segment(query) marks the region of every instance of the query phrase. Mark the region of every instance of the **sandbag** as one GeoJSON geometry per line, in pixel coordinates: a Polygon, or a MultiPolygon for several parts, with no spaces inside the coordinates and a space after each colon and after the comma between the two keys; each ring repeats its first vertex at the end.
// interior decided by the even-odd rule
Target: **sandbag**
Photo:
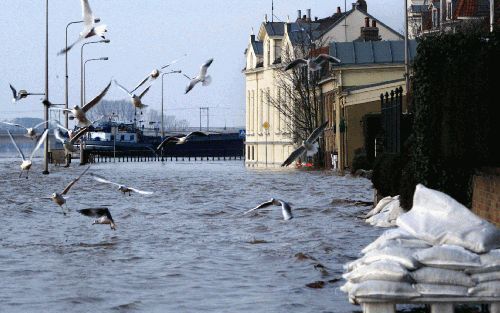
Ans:
{"type": "Polygon", "coordinates": [[[416,188],[414,196],[412,209],[407,213],[403,214],[397,219],[396,224],[417,238],[424,240],[434,245],[438,245],[447,244],[460,246],[477,253],[483,253],[500,247],[500,230],[491,224],[472,213],[469,209],[459,203],[449,196],[441,192],[427,188],[419,183],[416,188]]]}
{"type": "Polygon", "coordinates": [[[372,281],[367,281],[357,284],[353,284],[350,290],[349,296],[352,297],[375,298],[378,299],[408,299],[418,297],[421,295],[412,287],[411,283],[401,282],[379,281],[374,280],[372,281]]]}
{"type": "Polygon", "coordinates": [[[420,266],[419,264],[412,255],[415,250],[396,247],[387,247],[382,249],[369,251],[362,259],[362,263],[368,264],[383,260],[387,260],[396,262],[402,265],[409,270],[413,270],[420,266]]]}
{"type": "Polygon", "coordinates": [[[426,242],[419,239],[407,239],[395,238],[397,239],[392,239],[378,242],[376,241],[364,248],[361,252],[365,254],[372,250],[381,249],[388,247],[397,247],[411,249],[425,249],[431,247],[426,242]]]}
{"type": "Polygon", "coordinates": [[[435,297],[452,296],[461,296],[463,297],[468,296],[468,288],[464,286],[447,285],[439,284],[418,284],[420,283],[414,285],[415,288],[421,295],[430,297],[435,296],[435,297]]]}
{"type": "Polygon", "coordinates": [[[344,270],[348,272],[352,271],[359,267],[360,266],[364,265],[363,260],[364,259],[360,258],[348,263],[343,265],[344,270]]]}
{"type": "Polygon", "coordinates": [[[399,196],[394,197],[388,196],[389,197],[385,197],[378,202],[374,209],[373,209],[367,213],[364,217],[366,219],[379,213],[383,210],[385,206],[393,200],[395,199],[399,199],[399,196]]]}
{"type": "Polygon", "coordinates": [[[468,269],[466,271],[471,274],[478,273],[484,273],[495,272],[500,271],[500,249],[495,249],[497,250],[491,250],[490,252],[483,254],[480,255],[481,265],[481,267],[474,268],[468,269]]]}
{"type": "Polygon", "coordinates": [[[476,283],[480,283],[492,281],[500,281],[500,271],[496,271],[492,272],[489,272],[473,274],[471,276],[472,281],[476,283]]]}
{"type": "Polygon", "coordinates": [[[468,289],[468,291],[469,295],[473,296],[482,297],[493,297],[497,298],[500,297],[500,281],[490,281],[488,282],[480,283],[474,287],[468,289]]]}
{"type": "Polygon", "coordinates": [[[366,220],[366,222],[374,226],[379,227],[391,227],[396,226],[395,223],[396,219],[398,218],[400,214],[404,213],[404,210],[400,206],[399,196],[392,198],[379,213],[375,214],[366,220]]]}
{"type": "Polygon", "coordinates": [[[370,264],[361,266],[350,272],[343,275],[343,278],[353,283],[360,283],[364,281],[373,280],[393,281],[400,282],[411,282],[411,277],[410,279],[409,273],[402,265],[396,262],[392,261],[385,260],[381,260],[370,264]]]}
{"type": "Polygon", "coordinates": [[[371,250],[372,250],[376,249],[387,241],[389,240],[396,239],[415,239],[414,237],[407,232],[399,228],[394,228],[396,229],[391,229],[386,231],[374,241],[366,247],[365,246],[366,252],[363,253],[365,253],[371,250]]]}
{"type": "Polygon", "coordinates": [[[451,270],[447,269],[427,267],[424,267],[410,273],[410,275],[416,283],[421,284],[432,284],[451,285],[458,286],[471,287],[475,286],[475,284],[469,275],[466,274],[462,271],[451,270]]]}
{"type": "Polygon", "coordinates": [[[430,248],[421,250],[413,253],[413,257],[419,262],[427,266],[451,269],[458,269],[462,270],[471,267],[478,267],[481,265],[479,256],[459,246],[447,245],[442,245],[440,246],[434,246],[430,248]]]}

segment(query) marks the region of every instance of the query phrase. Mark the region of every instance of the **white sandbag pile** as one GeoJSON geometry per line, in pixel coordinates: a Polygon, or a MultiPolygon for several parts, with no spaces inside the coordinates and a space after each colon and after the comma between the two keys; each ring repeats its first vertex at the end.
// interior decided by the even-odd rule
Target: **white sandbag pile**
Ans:
{"type": "MultiPolygon", "coordinates": [[[[413,209],[396,219],[397,228],[387,230],[377,239],[362,250],[362,257],[344,266],[346,272],[343,276],[348,282],[340,289],[349,294],[349,299],[354,302],[359,298],[391,299],[395,300],[437,297],[484,297],[495,298],[500,297],[500,230],[493,225],[478,217],[446,194],[418,185],[415,192],[413,209]]],[[[372,210],[370,218],[378,215],[383,208],[378,211],[372,210]]],[[[385,199],[385,206],[396,199],[385,199]]]]}
{"type": "Polygon", "coordinates": [[[392,227],[396,226],[396,219],[405,212],[400,206],[399,196],[391,197],[390,196],[382,199],[378,202],[374,209],[373,209],[364,216],[366,222],[373,226],[380,227],[392,227]]]}

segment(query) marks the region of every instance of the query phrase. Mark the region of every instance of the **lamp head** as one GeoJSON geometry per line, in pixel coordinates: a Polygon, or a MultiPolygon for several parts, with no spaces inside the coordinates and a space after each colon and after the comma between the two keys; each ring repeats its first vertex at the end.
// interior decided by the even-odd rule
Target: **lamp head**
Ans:
{"type": "Polygon", "coordinates": [[[101,57],[100,60],[107,60],[110,58],[106,57],[101,57]]]}
{"type": "Polygon", "coordinates": [[[100,42],[106,43],[110,43],[110,40],[109,39],[105,39],[100,42]]]}
{"type": "Polygon", "coordinates": [[[95,24],[96,23],[98,23],[102,20],[98,17],[94,19],[95,24]]]}

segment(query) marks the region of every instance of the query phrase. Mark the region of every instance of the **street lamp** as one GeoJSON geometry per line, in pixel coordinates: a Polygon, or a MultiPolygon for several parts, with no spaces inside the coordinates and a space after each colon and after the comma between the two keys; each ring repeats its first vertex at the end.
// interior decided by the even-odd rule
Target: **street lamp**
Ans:
{"type": "Polygon", "coordinates": [[[85,78],[86,74],[86,66],[87,62],[94,61],[104,61],[108,60],[108,57],[103,57],[99,58],[96,58],[88,59],[84,62],[83,75],[83,103],[86,103],[86,80],[85,78]]]}
{"type": "Polygon", "coordinates": [[[172,74],[180,74],[183,72],[180,70],[176,70],[174,71],[173,71],[162,73],[162,83],[161,92],[162,90],[161,97],[161,137],[163,141],[165,135],[164,130],[164,83],[163,79],[165,75],[172,74]]]}
{"type": "MultiPolygon", "coordinates": [[[[46,0],[45,11],[45,71],[45,92],[43,104],[44,104],[44,111],[45,129],[47,132],[49,127],[48,123],[49,119],[49,109],[50,105],[49,98],[49,59],[48,52],[49,48],[48,31],[48,20],[49,22],[48,14],[49,2],[50,1],[46,0]]],[[[49,136],[46,136],[44,147],[44,169],[42,173],[46,175],[49,174],[48,168],[49,136]]]]}
{"type": "Polygon", "coordinates": [[[83,87],[84,89],[83,82],[83,70],[84,65],[83,56],[83,50],[85,46],[85,45],[97,43],[108,43],[111,41],[108,39],[103,39],[103,40],[88,42],[82,44],[81,49],[81,100],[81,107],[85,106],[84,105],[84,104],[83,87]]]}
{"type": "MultiPolygon", "coordinates": [[[[80,21],[74,21],[70,22],[66,25],[65,38],[65,52],[66,50],[65,57],[65,108],[68,109],[69,97],[69,88],[68,83],[69,79],[68,72],[68,52],[69,54],[68,47],[68,30],[70,25],[82,23],[85,22],[82,20],[78,20],[80,21]]],[[[69,115],[65,114],[65,127],[68,128],[68,119],[69,115]]],[[[100,18],[95,18],[93,22],[98,23],[100,22],[100,18]]]]}

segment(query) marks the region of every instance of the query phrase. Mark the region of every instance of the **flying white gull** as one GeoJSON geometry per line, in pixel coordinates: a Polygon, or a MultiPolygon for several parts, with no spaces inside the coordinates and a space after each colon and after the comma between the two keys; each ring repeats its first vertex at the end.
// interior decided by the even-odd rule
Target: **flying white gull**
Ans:
{"type": "Polygon", "coordinates": [[[160,150],[164,145],[172,143],[180,144],[184,144],[191,138],[197,136],[208,136],[206,133],[198,131],[194,131],[185,136],[172,136],[168,137],[161,142],[156,149],[156,150],[160,150]]]}
{"type": "Polygon", "coordinates": [[[69,137],[70,138],[67,138],[63,137],[59,129],[58,128],[54,129],[54,134],[55,138],[61,142],[66,153],[68,154],[72,152],[76,152],[77,150],[74,145],[84,134],[88,132],[89,128],[90,127],[83,127],[85,128],[81,128],[75,133],[77,134],[68,133],[69,137]]]}
{"type": "Polygon", "coordinates": [[[211,83],[212,79],[210,75],[207,75],[207,71],[209,67],[212,63],[214,58],[210,59],[201,66],[199,74],[194,78],[192,78],[189,84],[186,88],[185,94],[186,94],[191,90],[193,89],[195,85],[201,82],[203,86],[207,86],[211,83]]]}
{"type": "Polygon", "coordinates": [[[149,90],[151,86],[152,85],[148,86],[138,97],[135,93],[129,91],[115,80],[114,81],[115,83],[118,87],[129,95],[131,99],[131,102],[135,108],[142,109],[147,107],[148,106],[142,103],[142,98],[149,90]]]}
{"type": "Polygon", "coordinates": [[[148,191],[144,191],[130,187],[120,184],[107,180],[104,178],[96,175],[92,175],[93,179],[97,181],[102,183],[115,185],[118,186],[118,190],[124,194],[128,193],[130,197],[132,191],[140,194],[147,195],[153,194],[153,192],[148,191]]]}
{"type": "Polygon", "coordinates": [[[60,206],[63,211],[63,214],[66,215],[66,211],[70,211],[68,210],[65,211],[63,206],[66,202],[66,195],[74,184],[79,181],[80,178],[89,170],[90,166],[89,166],[76,178],[71,181],[65,188],[61,193],[53,193],[50,198],[53,202],[60,206]]]}
{"type": "Polygon", "coordinates": [[[161,67],[160,69],[161,70],[155,69],[149,74],[132,90],[131,89],[131,93],[133,93],[139,88],[147,82],[150,81],[152,85],[152,83],[161,75],[163,71],[162,70],[176,63],[187,55],[188,54],[184,54],[182,57],[172,61],[168,64],[161,67]]]}
{"type": "Polygon", "coordinates": [[[327,61],[331,63],[342,63],[339,59],[334,57],[327,54],[321,54],[314,58],[305,59],[299,58],[291,62],[285,67],[284,71],[287,71],[298,66],[307,66],[309,71],[317,71],[321,69],[321,64],[326,61],[327,61]]]}
{"type": "Polygon", "coordinates": [[[43,93],[30,93],[25,90],[19,90],[19,93],[10,83],[9,85],[12,92],[12,102],[14,102],[14,103],[20,100],[29,96],[30,95],[43,95],[43,93]]]}
{"type": "Polygon", "coordinates": [[[307,156],[312,156],[317,153],[318,149],[318,145],[316,141],[319,137],[326,127],[329,121],[326,122],[314,130],[307,139],[303,141],[302,145],[290,154],[290,155],[281,165],[282,167],[290,165],[294,160],[300,156],[305,152],[307,153],[307,156]]]}
{"type": "Polygon", "coordinates": [[[109,224],[112,230],[116,230],[116,226],[108,208],[90,208],[86,209],[82,209],[77,211],[83,215],[90,217],[94,217],[97,218],[93,221],[92,225],[97,224],[109,224]]]}
{"type": "Polygon", "coordinates": [[[37,150],[39,149],[44,142],[48,133],[48,129],[43,132],[31,154],[29,159],[26,159],[23,153],[16,143],[14,139],[9,131],[7,131],[10,138],[13,144],[17,150],[22,160],[22,164],[20,166],[22,171],[21,172],[19,176],[20,178],[22,175],[23,171],[27,171],[26,178],[28,178],[28,174],[30,169],[32,165],[32,159],[37,150]]]}
{"type": "Polygon", "coordinates": [[[83,21],[84,26],[83,30],[80,34],[78,39],[68,47],[61,50],[58,54],[59,55],[67,53],[73,46],[82,40],[97,35],[104,39],[105,39],[105,33],[107,32],[106,25],[100,25],[96,26],[95,22],[95,18],[89,5],[88,0],[81,0],[82,11],[83,21]]]}
{"type": "Polygon", "coordinates": [[[32,127],[26,127],[22,125],[8,122],[0,122],[1,123],[12,126],[23,128],[27,131],[26,132],[25,136],[33,140],[37,138],[37,134],[36,129],[41,126],[47,123],[47,121],[42,122],[32,127]]]}
{"type": "Polygon", "coordinates": [[[259,205],[256,207],[245,212],[243,214],[247,214],[253,211],[273,205],[277,206],[281,206],[284,220],[289,220],[293,218],[293,216],[291,212],[291,208],[289,204],[281,200],[272,198],[272,199],[259,205]]]}
{"type": "Polygon", "coordinates": [[[86,112],[87,112],[102,100],[108,91],[111,85],[111,80],[108,85],[105,87],[101,93],[81,108],[77,105],[74,106],[73,109],[58,108],[54,108],[51,110],[60,110],[65,112],[66,114],[70,113],[78,120],[77,127],[84,127],[89,126],[93,123],[86,117],[86,112]]]}

